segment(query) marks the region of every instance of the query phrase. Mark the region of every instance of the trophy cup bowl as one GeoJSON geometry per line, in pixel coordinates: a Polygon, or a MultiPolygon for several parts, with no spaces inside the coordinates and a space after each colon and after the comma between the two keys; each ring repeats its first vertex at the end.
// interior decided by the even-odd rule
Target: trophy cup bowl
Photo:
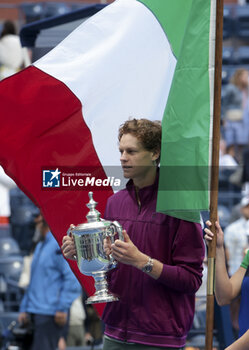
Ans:
{"type": "Polygon", "coordinates": [[[74,227],[70,227],[67,232],[67,234],[73,237],[76,248],[76,257],[78,268],[82,274],[93,277],[95,281],[95,294],[86,300],[86,304],[102,303],[120,300],[117,296],[108,291],[108,284],[106,278],[106,273],[117,266],[117,263],[112,256],[105,253],[104,244],[105,239],[109,238],[112,244],[114,241],[117,235],[120,240],[124,240],[122,232],[122,226],[116,221],[112,222],[100,218],[100,213],[95,208],[97,204],[93,199],[93,193],[89,191],[89,202],[87,206],[90,210],[86,217],[88,221],[87,223],[80,224],[74,227]]]}

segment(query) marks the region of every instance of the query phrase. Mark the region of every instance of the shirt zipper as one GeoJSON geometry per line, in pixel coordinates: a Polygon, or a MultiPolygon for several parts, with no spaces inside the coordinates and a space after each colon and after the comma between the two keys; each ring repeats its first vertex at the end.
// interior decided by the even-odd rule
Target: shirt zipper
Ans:
{"type": "Polygon", "coordinates": [[[137,187],[135,187],[136,201],[137,199],[138,209],[138,216],[140,214],[141,210],[141,201],[139,197],[139,191],[137,187]]]}

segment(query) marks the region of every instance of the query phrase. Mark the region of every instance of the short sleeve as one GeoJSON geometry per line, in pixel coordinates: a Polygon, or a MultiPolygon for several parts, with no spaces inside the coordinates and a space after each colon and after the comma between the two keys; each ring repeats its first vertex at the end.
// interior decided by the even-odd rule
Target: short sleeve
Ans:
{"type": "Polygon", "coordinates": [[[246,269],[248,268],[249,264],[249,250],[248,250],[240,266],[246,269]]]}

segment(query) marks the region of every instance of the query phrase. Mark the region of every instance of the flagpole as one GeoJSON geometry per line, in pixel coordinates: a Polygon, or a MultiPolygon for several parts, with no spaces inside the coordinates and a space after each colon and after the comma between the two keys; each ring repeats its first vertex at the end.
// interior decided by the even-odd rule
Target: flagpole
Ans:
{"type": "Polygon", "coordinates": [[[223,0],[216,0],[216,29],[215,52],[215,64],[214,87],[214,106],[213,129],[212,157],[211,178],[210,210],[211,231],[214,233],[214,237],[208,248],[208,269],[207,292],[206,321],[206,335],[205,350],[211,350],[213,347],[213,338],[214,316],[214,291],[215,269],[216,247],[216,241],[217,239],[215,231],[215,222],[218,216],[218,189],[219,167],[220,132],[221,95],[222,73],[222,52],[223,30],[223,0]]]}

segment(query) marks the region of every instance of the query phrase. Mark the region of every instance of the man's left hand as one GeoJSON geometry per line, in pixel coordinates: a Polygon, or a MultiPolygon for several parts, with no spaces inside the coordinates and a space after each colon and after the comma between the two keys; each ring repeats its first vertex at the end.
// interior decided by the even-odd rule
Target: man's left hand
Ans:
{"type": "Polygon", "coordinates": [[[119,240],[115,240],[115,242],[111,245],[112,251],[112,256],[118,261],[125,264],[134,266],[138,268],[139,268],[142,263],[142,265],[146,263],[148,259],[145,254],[138,250],[138,248],[134,245],[126,231],[127,230],[123,230],[124,241],[119,240]]]}
{"type": "Polygon", "coordinates": [[[67,314],[66,312],[56,311],[54,318],[56,324],[60,326],[64,326],[66,324],[67,320],[67,314]]]}

